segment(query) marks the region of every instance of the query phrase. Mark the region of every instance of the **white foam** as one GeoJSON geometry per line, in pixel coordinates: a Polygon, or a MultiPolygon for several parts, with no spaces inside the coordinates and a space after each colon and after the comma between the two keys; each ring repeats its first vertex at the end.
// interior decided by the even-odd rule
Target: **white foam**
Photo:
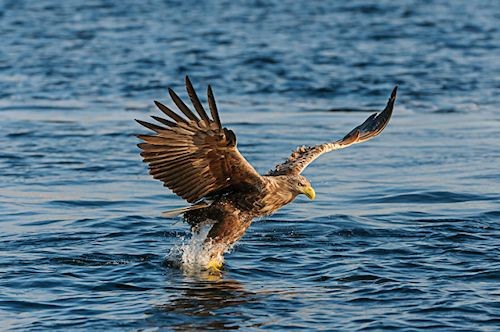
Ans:
{"type": "MultiPolygon", "coordinates": [[[[220,246],[209,242],[205,242],[208,233],[213,225],[211,224],[202,227],[198,232],[192,232],[190,239],[182,239],[182,242],[172,248],[167,256],[168,260],[179,264],[181,269],[187,272],[205,270],[208,264],[211,259],[215,259],[222,264],[224,260],[222,253],[218,253],[220,246]]],[[[227,249],[222,251],[223,252],[227,251],[227,249]]]]}

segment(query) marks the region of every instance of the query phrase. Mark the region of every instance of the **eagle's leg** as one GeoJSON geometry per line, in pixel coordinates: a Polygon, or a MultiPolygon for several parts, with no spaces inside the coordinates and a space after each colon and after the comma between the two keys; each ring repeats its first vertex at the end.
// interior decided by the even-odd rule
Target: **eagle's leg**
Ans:
{"type": "Polygon", "coordinates": [[[231,212],[229,213],[224,213],[223,218],[215,224],[213,226],[209,232],[205,241],[205,242],[209,248],[210,259],[208,260],[207,269],[219,271],[223,265],[223,254],[228,249],[243,236],[246,230],[251,225],[252,217],[236,209],[231,208],[224,212],[231,212]]]}

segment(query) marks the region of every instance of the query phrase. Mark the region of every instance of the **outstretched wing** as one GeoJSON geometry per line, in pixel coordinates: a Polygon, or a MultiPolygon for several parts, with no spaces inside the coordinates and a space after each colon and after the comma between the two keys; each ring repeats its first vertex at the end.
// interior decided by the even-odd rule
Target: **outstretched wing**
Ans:
{"type": "Polygon", "coordinates": [[[194,202],[212,192],[226,188],[233,185],[255,185],[261,182],[260,176],[239,152],[236,146],[236,137],[233,131],[222,127],[211,87],[208,87],[208,102],[211,113],[212,119],[206,113],[187,75],[185,81],[188,94],[199,118],[188,107],[170,88],[169,94],[176,105],[185,117],[180,116],[161,103],[154,101],[157,106],[169,119],[152,116],[152,118],[164,126],[137,120],[135,121],[157,133],[153,135],[137,135],[146,142],[137,145],[142,149],[141,155],[144,161],[149,164],[150,174],[156,179],[160,180],[175,193],[189,202],[194,202]]]}
{"type": "Polygon", "coordinates": [[[310,147],[300,147],[293,151],[291,155],[284,163],[277,165],[275,169],[270,171],[267,175],[295,175],[299,174],[312,162],[317,158],[324,153],[339,149],[345,148],[351,145],[367,141],[378,135],[387,125],[391,117],[397,92],[397,85],[392,91],[390,98],[384,110],[380,114],[375,113],[370,116],[367,120],[347,134],[343,139],[333,142],[325,143],[310,147]]]}

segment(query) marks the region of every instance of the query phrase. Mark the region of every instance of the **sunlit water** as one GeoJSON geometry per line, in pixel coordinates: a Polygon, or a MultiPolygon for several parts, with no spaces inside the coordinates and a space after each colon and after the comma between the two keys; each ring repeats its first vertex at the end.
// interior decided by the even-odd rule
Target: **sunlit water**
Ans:
{"type": "Polygon", "coordinates": [[[155,329],[243,329],[418,330],[423,329],[496,331],[500,325],[500,204],[499,30],[500,6],[498,1],[331,1],[312,4],[306,1],[252,2],[178,2],[163,1],[123,2],[59,1],[0,1],[0,320],[2,329],[120,330],[155,329]],[[144,132],[133,120],[155,114],[153,98],[169,103],[166,92],[167,84],[186,97],[181,84],[188,73],[200,92],[212,83],[224,123],[238,134],[240,150],[261,173],[285,159],[293,147],[342,137],[375,110],[382,109],[394,84],[401,86],[393,118],[380,138],[321,157],[305,173],[318,193],[315,202],[301,197],[271,217],[255,221],[243,239],[225,257],[225,268],[220,276],[181,267],[170,258],[176,255],[188,262],[199,260],[187,226],[175,220],[161,218],[160,212],[186,204],[150,177],[141,161],[134,133],[144,132]]]}

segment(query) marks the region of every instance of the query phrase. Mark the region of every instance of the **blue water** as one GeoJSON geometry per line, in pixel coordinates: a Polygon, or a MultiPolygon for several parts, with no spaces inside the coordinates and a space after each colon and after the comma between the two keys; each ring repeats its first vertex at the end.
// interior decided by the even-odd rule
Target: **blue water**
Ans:
{"type": "Polygon", "coordinates": [[[27,330],[195,330],[199,329],[284,330],[389,330],[498,331],[500,324],[500,60],[499,1],[278,1],[274,2],[212,1],[201,3],[193,1],[15,1],[0,1],[0,329],[27,330]],[[165,88],[169,85],[185,97],[182,84],[187,73],[200,92],[212,83],[223,122],[237,133],[241,152],[262,174],[284,159],[294,147],[340,138],[372,112],[383,108],[393,85],[399,84],[399,95],[391,123],[377,139],[320,157],[305,173],[318,192],[315,202],[302,197],[269,218],[256,221],[229,255],[221,277],[179,268],[165,257],[190,244],[187,225],[160,217],[161,212],[185,203],[152,179],[141,161],[134,134],[145,132],[132,119],[157,114],[152,102],[155,98],[170,105],[165,88]]]}

